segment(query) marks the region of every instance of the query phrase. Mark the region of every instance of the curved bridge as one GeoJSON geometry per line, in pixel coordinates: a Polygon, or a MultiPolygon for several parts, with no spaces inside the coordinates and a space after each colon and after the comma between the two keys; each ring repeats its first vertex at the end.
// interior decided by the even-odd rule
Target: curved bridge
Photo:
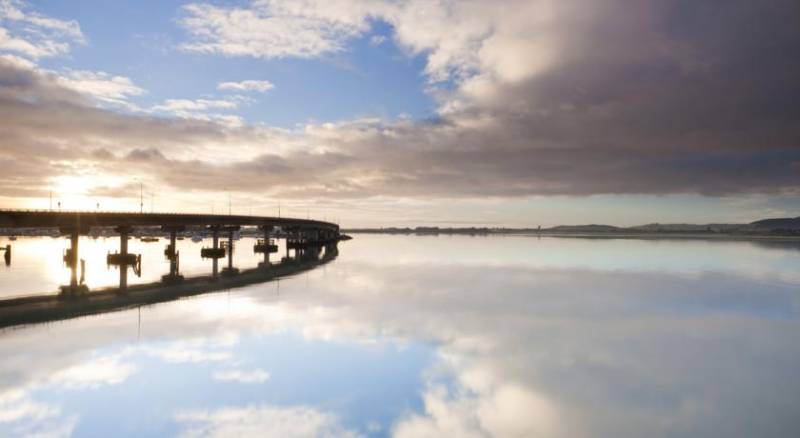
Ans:
{"type": "Polygon", "coordinates": [[[310,251],[301,257],[286,258],[278,264],[243,270],[236,275],[217,278],[213,276],[202,276],[190,278],[176,283],[157,282],[132,286],[127,289],[109,288],[77,296],[53,295],[43,295],[0,300],[0,329],[20,325],[47,322],[121,310],[137,306],[148,305],[206,293],[251,285],[297,274],[334,260],[339,253],[335,243],[326,246],[320,251],[310,251]]]}
{"type": "Polygon", "coordinates": [[[0,210],[0,228],[78,228],[81,234],[87,234],[90,227],[149,226],[244,226],[277,227],[288,230],[307,231],[321,231],[338,234],[340,228],[336,223],[306,219],[257,216],[193,214],[169,213],[137,213],[115,212],[71,211],[0,210]]]}
{"type": "MultiPolygon", "coordinates": [[[[0,228],[27,229],[51,228],[70,238],[71,246],[64,252],[64,263],[71,268],[71,284],[60,287],[62,295],[77,296],[88,293],[88,288],[78,278],[78,262],[83,272],[83,261],[79,256],[79,236],[89,234],[92,228],[112,228],[120,237],[119,251],[108,255],[107,264],[120,267],[119,292],[128,290],[127,279],[129,266],[136,272],[142,257],[128,252],[128,239],[136,227],[160,227],[161,232],[170,234],[170,243],[163,253],[170,261],[170,273],[162,277],[162,283],[180,283],[184,280],[179,271],[180,255],[176,249],[177,235],[192,227],[212,237],[212,247],[201,249],[201,257],[212,259],[213,265],[212,278],[217,279],[219,275],[218,260],[227,256],[227,267],[222,270],[224,276],[239,276],[239,270],[233,267],[234,234],[243,226],[256,226],[263,232],[263,239],[255,245],[254,251],[264,254],[264,267],[269,267],[269,253],[277,251],[277,246],[271,243],[271,238],[280,236],[286,239],[286,258],[293,249],[295,259],[300,259],[309,254],[319,253],[320,248],[333,245],[345,236],[340,236],[338,224],[308,219],[256,216],[160,213],[141,213],[73,211],[0,210],[0,228]],[[228,244],[220,245],[219,232],[227,232],[228,244]]],[[[10,248],[4,254],[10,258],[10,248]]]]}

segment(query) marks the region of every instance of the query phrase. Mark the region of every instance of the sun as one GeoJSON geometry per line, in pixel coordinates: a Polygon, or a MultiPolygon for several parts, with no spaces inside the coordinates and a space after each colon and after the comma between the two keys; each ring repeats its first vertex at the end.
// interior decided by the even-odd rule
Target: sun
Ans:
{"type": "Polygon", "coordinates": [[[115,210],[125,208],[125,200],[100,194],[98,189],[108,189],[117,187],[124,182],[110,175],[60,175],[51,179],[50,184],[52,196],[52,203],[51,208],[65,210],[115,210]]]}
{"type": "Polygon", "coordinates": [[[57,195],[61,197],[86,196],[92,188],[98,186],[98,178],[93,176],[83,175],[78,176],[70,175],[63,175],[53,178],[52,183],[54,196],[57,195]]]}

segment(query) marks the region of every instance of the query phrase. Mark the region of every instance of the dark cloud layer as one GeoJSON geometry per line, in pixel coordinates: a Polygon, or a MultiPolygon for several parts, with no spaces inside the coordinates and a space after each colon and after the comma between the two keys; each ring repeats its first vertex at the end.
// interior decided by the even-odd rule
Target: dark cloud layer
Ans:
{"type": "MultiPolygon", "coordinates": [[[[608,1],[566,7],[556,23],[537,30],[557,41],[558,52],[534,74],[509,79],[487,74],[464,79],[442,102],[467,102],[432,121],[382,123],[362,120],[331,126],[311,126],[301,134],[251,127],[228,127],[209,122],[124,114],[96,108],[83,97],[60,86],[53,76],[6,60],[0,61],[0,159],[8,171],[0,186],[6,196],[29,196],[53,172],[55,163],[63,161],[108,172],[127,172],[150,175],[180,190],[227,188],[287,196],[365,197],[379,195],[422,197],[697,193],[713,195],[752,193],[796,193],[800,187],[800,18],[800,6],[795,1],[608,1]],[[239,155],[242,143],[249,145],[250,155],[239,155]]],[[[523,58],[535,53],[511,53],[523,58]]]]}

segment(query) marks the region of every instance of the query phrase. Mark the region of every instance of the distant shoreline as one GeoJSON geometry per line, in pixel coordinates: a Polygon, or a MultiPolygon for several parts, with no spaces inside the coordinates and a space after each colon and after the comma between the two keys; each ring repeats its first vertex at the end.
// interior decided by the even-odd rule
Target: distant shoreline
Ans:
{"type": "Polygon", "coordinates": [[[350,229],[341,231],[350,234],[367,234],[433,236],[463,235],[470,236],[513,236],[536,237],[618,239],[654,239],[744,241],[800,241],[800,235],[792,234],[754,233],[750,234],[738,233],[696,232],[662,232],[606,231],[602,232],[580,231],[569,232],[544,230],[540,231],[506,229],[498,230],[446,229],[439,232],[389,229],[350,229]]]}

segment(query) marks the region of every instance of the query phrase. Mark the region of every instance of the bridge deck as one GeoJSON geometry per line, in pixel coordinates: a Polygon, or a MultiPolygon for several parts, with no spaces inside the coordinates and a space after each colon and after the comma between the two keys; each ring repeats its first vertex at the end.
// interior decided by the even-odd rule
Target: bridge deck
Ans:
{"type": "Polygon", "coordinates": [[[286,229],[311,230],[324,230],[338,232],[339,227],[336,223],[307,219],[271,217],[265,216],[225,215],[166,213],[95,212],[91,211],[52,211],[30,210],[0,210],[0,228],[72,228],[76,227],[82,230],[87,230],[91,227],[132,226],[271,226],[286,229]]]}

